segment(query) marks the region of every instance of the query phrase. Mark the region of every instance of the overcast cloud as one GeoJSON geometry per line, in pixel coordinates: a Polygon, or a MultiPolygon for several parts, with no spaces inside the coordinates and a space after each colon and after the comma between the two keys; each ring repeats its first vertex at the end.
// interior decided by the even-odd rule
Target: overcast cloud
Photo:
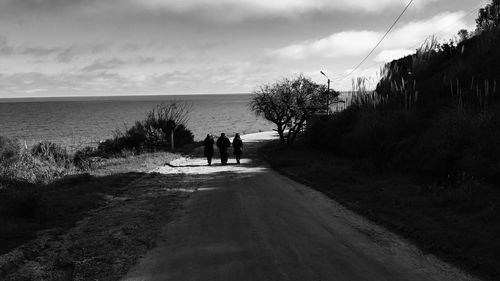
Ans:
{"type": "MultiPolygon", "coordinates": [[[[408,2],[401,0],[283,0],[279,1],[259,0],[105,0],[1,0],[0,5],[0,97],[80,95],[177,94],[250,92],[259,85],[287,76],[303,72],[319,82],[325,82],[319,73],[320,69],[332,76],[348,73],[370,51],[408,2]]],[[[467,12],[485,1],[458,0],[416,0],[384,42],[354,75],[373,76],[383,63],[409,54],[430,35],[435,34],[441,40],[450,40],[460,28],[473,29],[476,13],[467,16],[467,12]]],[[[350,77],[333,85],[338,90],[350,89],[350,77]]]]}

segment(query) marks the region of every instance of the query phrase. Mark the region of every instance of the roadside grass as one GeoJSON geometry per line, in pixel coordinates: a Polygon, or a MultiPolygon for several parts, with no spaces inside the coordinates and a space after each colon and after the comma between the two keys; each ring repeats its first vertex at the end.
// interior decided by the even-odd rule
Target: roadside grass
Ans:
{"type": "Polygon", "coordinates": [[[38,231],[51,228],[70,228],[78,221],[82,219],[89,210],[105,205],[110,196],[118,196],[128,184],[144,175],[144,173],[158,166],[169,162],[178,157],[178,155],[166,152],[158,152],[123,158],[113,158],[104,160],[98,163],[95,168],[85,173],[66,176],[47,184],[17,183],[15,188],[0,190],[0,255],[35,237],[38,231]]]}
{"type": "Polygon", "coordinates": [[[314,149],[307,146],[301,139],[294,147],[284,147],[274,143],[268,144],[260,150],[273,167],[287,175],[316,189],[356,211],[383,225],[416,243],[423,251],[434,254],[465,269],[473,274],[492,280],[498,280],[500,276],[500,195],[500,190],[494,186],[468,181],[453,186],[425,185],[416,184],[409,176],[393,173],[381,173],[371,161],[347,159],[341,159],[328,152],[314,149]]]}

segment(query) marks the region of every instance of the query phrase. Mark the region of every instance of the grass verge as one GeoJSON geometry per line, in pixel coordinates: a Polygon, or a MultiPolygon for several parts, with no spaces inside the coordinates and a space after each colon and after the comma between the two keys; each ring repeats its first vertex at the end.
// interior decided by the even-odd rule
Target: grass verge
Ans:
{"type": "Polygon", "coordinates": [[[275,143],[270,143],[262,148],[261,152],[272,166],[283,173],[316,189],[347,206],[351,209],[368,217],[416,243],[425,252],[429,252],[457,265],[474,274],[487,279],[496,280],[500,279],[500,205],[500,191],[496,187],[468,181],[456,186],[417,185],[407,176],[395,174],[380,174],[369,161],[361,161],[341,159],[327,152],[313,149],[299,141],[295,147],[282,147],[275,143]]]}
{"type": "Polygon", "coordinates": [[[108,202],[109,196],[117,196],[123,192],[123,188],[133,181],[143,176],[145,172],[169,162],[179,155],[165,152],[158,152],[123,158],[116,158],[106,159],[96,165],[95,169],[83,174],[67,176],[48,184],[38,184],[20,183],[16,188],[0,190],[0,251],[0,255],[5,253],[31,239],[35,237],[38,231],[51,228],[59,228],[66,229],[72,227],[78,221],[82,219],[89,210],[102,206],[108,202]]]}

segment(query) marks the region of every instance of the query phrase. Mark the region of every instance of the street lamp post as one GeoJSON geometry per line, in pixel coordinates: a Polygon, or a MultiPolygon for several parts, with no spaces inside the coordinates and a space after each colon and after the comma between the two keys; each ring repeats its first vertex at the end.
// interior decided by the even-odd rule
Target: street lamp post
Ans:
{"type": "Polygon", "coordinates": [[[322,71],[320,71],[321,74],[327,78],[327,88],[326,105],[326,114],[329,115],[329,101],[330,85],[330,78],[322,71]]]}

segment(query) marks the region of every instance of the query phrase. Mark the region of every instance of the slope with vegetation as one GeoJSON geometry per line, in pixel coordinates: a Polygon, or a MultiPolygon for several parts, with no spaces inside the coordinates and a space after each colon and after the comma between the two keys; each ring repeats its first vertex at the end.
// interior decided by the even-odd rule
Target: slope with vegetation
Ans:
{"type": "Polygon", "coordinates": [[[124,187],[147,171],[175,159],[176,155],[168,152],[171,146],[170,132],[174,131],[175,146],[180,147],[193,142],[193,135],[185,126],[189,111],[189,106],[173,102],[160,105],[150,112],[145,120],[136,122],[132,127],[124,132],[118,132],[114,138],[105,141],[95,146],[86,147],[72,153],[62,146],[51,142],[43,141],[30,148],[18,141],[0,136],[0,226],[0,254],[5,252],[35,236],[36,232],[47,228],[71,226],[90,210],[106,203],[106,196],[119,194],[124,187]]]}
{"type": "Polygon", "coordinates": [[[487,279],[498,280],[500,275],[500,102],[500,0],[494,0],[480,11],[475,32],[460,30],[458,39],[441,45],[432,37],[414,54],[391,62],[384,66],[381,79],[374,92],[367,90],[363,79],[354,80],[352,103],[347,109],[309,129],[293,148],[277,145],[263,149],[272,165],[289,175],[316,188],[417,243],[423,250],[433,253],[487,279]]]}
{"type": "Polygon", "coordinates": [[[383,67],[382,80],[378,83],[375,93],[364,90],[361,82],[357,84],[352,105],[329,123],[321,124],[309,134],[310,142],[317,147],[324,147],[342,157],[370,159],[381,170],[396,170],[414,175],[420,182],[451,184],[465,180],[478,180],[500,185],[500,149],[498,142],[500,135],[500,108],[498,102],[500,95],[500,42],[499,13],[500,1],[496,1],[480,10],[476,31],[471,35],[466,31],[460,31],[461,38],[456,42],[452,41],[445,44],[439,44],[432,38],[413,55],[392,62],[383,67]]]}

